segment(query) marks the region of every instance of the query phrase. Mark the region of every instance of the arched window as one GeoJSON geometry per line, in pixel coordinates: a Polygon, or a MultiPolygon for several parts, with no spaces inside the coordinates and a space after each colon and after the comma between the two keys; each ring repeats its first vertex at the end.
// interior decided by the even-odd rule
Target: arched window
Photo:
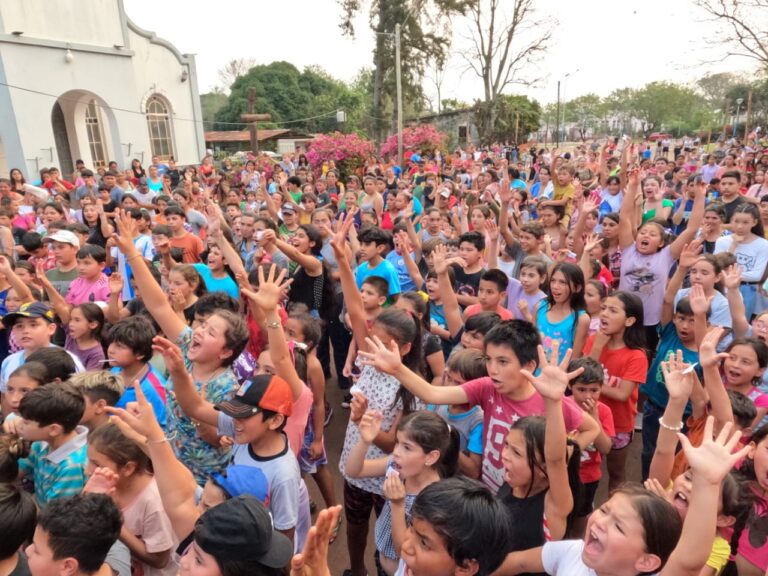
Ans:
{"type": "Polygon", "coordinates": [[[99,107],[95,100],[91,99],[88,103],[85,110],[85,121],[89,147],[94,167],[107,167],[107,156],[105,152],[104,141],[105,141],[101,125],[101,116],[99,107]]]}
{"type": "Polygon", "coordinates": [[[151,96],[147,102],[146,109],[152,156],[157,156],[162,160],[168,161],[173,154],[173,146],[170,116],[168,107],[162,99],[156,96],[151,96]]]}

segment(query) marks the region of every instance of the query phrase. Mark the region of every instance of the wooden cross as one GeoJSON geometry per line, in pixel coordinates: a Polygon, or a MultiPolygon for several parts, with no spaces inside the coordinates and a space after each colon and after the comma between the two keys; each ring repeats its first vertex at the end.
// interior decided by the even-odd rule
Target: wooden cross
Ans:
{"type": "Polygon", "coordinates": [[[259,151],[259,147],[257,131],[257,121],[267,121],[271,120],[271,114],[259,114],[255,113],[256,91],[254,87],[250,87],[248,90],[248,113],[240,116],[241,121],[248,124],[250,135],[250,142],[252,151],[255,156],[259,151]]]}

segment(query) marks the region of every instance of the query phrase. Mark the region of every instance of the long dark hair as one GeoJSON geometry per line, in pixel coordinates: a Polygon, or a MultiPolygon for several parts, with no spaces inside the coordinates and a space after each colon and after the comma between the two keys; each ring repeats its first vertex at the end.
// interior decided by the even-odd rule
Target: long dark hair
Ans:
{"type": "Polygon", "coordinates": [[[550,308],[555,304],[554,298],[551,293],[550,287],[553,276],[557,271],[561,272],[564,276],[571,292],[570,297],[569,304],[573,310],[574,314],[586,309],[586,303],[584,299],[584,293],[585,283],[583,271],[577,265],[566,262],[560,262],[554,266],[546,284],[547,302],[550,308]]]}
{"type": "Polygon", "coordinates": [[[626,317],[635,319],[635,321],[630,327],[625,327],[623,341],[627,348],[634,349],[646,350],[646,345],[644,321],[644,312],[642,300],[634,294],[623,291],[617,291],[610,295],[622,301],[626,317]]]}
{"type": "MultiPolygon", "coordinates": [[[[527,489],[525,498],[529,496],[533,487],[535,471],[539,470],[547,477],[544,460],[544,452],[546,421],[544,417],[538,416],[527,416],[518,420],[512,425],[511,429],[520,431],[523,435],[526,447],[526,454],[527,462],[531,472],[531,480],[527,489]]],[[[570,446],[572,451],[567,461],[568,481],[572,492],[574,505],[567,519],[567,524],[569,528],[575,516],[575,512],[579,510],[583,494],[583,485],[580,479],[579,470],[581,461],[580,448],[575,442],[569,439],[566,448],[570,446]]]]}
{"type": "MultiPolygon", "coordinates": [[[[421,330],[421,325],[419,321],[413,314],[397,308],[390,307],[382,311],[376,318],[375,322],[401,346],[410,344],[410,350],[403,356],[402,361],[405,366],[419,375],[423,375],[423,362],[421,330]]],[[[400,385],[395,402],[402,401],[403,409],[406,413],[412,411],[414,406],[414,397],[406,388],[400,385]]]]}
{"type": "Polygon", "coordinates": [[[421,447],[424,452],[438,451],[441,455],[434,466],[441,478],[453,477],[457,473],[460,442],[460,437],[456,428],[451,426],[433,411],[415,411],[403,417],[398,425],[397,430],[406,433],[410,439],[421,447]]]}
{"type": "Polygon", "coordinates": [[[756,220],[756,224],[751,228],[751,233],[761,238],[764,237],[764,230],[758,207],[754,204],[746,202],[737,206],[731,218],[732,219],[735,214],[742,213],[750,215],[756,220]]]}
{"type": "Polygon", "coordinates": [[[748,482],[736,471],[732,471],[724,478],[721,490],[721,515],[732,516],[736,519],[732,527],[733,531],[729,542],[731,555],[728,562],[721,572],[719,576],[738,576],[738,571],[735,562],[735,558],[738,552],[739,542],[744,529],[754,508],[754,497],[752,491],[748,487],[748,482]]]}

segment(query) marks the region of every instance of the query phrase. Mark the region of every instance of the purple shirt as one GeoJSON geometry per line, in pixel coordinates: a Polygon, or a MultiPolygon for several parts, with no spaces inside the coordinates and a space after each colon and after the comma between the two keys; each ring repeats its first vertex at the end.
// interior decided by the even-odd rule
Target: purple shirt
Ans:
{"type": "Polygon", "coordinates": [[[634,243],[622,251],[621,274],[619,289],[636,295],[642,300],[644,309],[644,326],[654,326],[660,322],[665,289],[670,270],[674,262],[669,245],[654,254],[644,255],[639,253],[634,243]]]}
{"type": "Polygon", "coordinates": [[[528,305],[529,313],[533,316],[537,303],[547,296],[543,291],[539,290],[536,294],[530,295],[525,292],[519,280],[515,278],[509,278],[509,282],[507,290],[507,309],[512,312],[515,318],[519,319],[523,319],[518,306],[519,300],[525,300],[528,305]]]}

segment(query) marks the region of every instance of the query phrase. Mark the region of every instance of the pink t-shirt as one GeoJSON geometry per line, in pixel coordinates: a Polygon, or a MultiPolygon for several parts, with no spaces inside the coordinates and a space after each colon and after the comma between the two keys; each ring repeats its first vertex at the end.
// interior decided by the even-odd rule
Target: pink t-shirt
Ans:
{"type": "MultiPolygon", "coordinates": [[[[165,513],[154,477],[144,490],[127,506],[122,509],[124,527],[132,534],[138,537],[144,542],[147,552],[152,553],[173,549],[177,544],[170,521],[165,513]]],[[[175,576],[178,571],[178,566],[171,555],[165,567],[157,569],[141,562],[132,555],[132,573],[147,576],[175,576]]]]}
{"type": "Polygon", "coordinates": [[[108,302],[110,293],[107,276],[103,274],[94,282],[91,282],[81,277],[76,278],[72,282],[64,300],[70,305],[75,306],[86,303],[103,302],[108,302]]]}
{"type": "MultiPolygon", "coordinates": [[[[481,475],[481,480],[496,493],[504,481],[503,477],[504,473],[501,456],[506,437],[511,426],[523,416],[543,416],[545,407],[543,397],[536,391],[524,401],[514,401],[499,393],[490,377],[484,377],[465,383],[461,387],[466,394],[470,404],[481,406],[484,412],[484,424],[483,457],[481,475]]],[[[565,397],[562,403],[566,429],[568,433],[577,430],[583,422],[584,414],[571,398],[565,397]]]]}
{"type": "Polygon", "coordinates": [[[299,398],[293,403],[293,407],[291,415],[287,420],[284,430],[288,439],[291,450],[297,458],[302,448],[309,414],[313,403],[313,395],[311,389],[305,386],[299,398]]]}

